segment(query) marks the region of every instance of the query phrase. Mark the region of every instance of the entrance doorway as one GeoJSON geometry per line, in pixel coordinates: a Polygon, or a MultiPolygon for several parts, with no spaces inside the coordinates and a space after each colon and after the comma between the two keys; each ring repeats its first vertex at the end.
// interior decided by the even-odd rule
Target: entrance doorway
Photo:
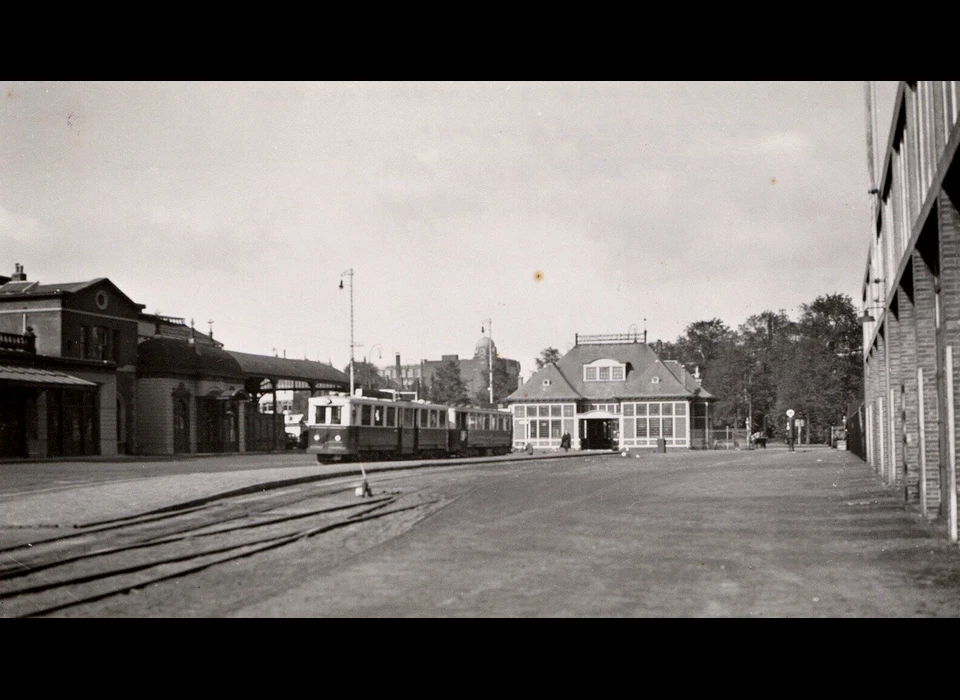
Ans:
{"type": "Polygon", "coordinates": [[[601,419],[582,419],[580,425],[581,449],[614,449],[619,443],[619,419],[613,419],[603,418],[601,419]]]}

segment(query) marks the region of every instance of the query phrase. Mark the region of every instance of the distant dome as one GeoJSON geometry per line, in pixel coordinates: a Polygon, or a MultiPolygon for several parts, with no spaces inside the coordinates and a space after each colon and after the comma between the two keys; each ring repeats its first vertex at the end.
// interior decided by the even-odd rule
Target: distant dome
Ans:
{"type": "Polygon", "coordinates": [[[475,346],[474,358],[489,358],[488,352],[492,349],[493,357],[497,357],[497,350],[494,342],[489,336],[482,336],[477,342],[475,346]]]}
{"type": "Polygon", "coordinates": [[[224,379],[234,379],[242,382],[244,374],[238,361],[227,352],[215,346],[196,343],[189,343],[176,338],[156,337],[141,342],[138,346],[138,361],[137,366],[139,374],[171,374],[224,379]]]}

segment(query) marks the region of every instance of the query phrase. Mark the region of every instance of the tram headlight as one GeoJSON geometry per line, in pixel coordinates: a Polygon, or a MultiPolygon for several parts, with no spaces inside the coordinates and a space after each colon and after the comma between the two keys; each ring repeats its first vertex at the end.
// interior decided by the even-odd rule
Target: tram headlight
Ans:
{"type": "Polygon", "coordinates": [[[341,436],[338,434],[336,434],[334,439],[338,442],[341,441],[341,436]]]}
{"type": "Polygon", "coordinates": [[[320,441],[320,435],[318,434],[314,434],[314,438],[312,438],[316,441],[320,441]]]}

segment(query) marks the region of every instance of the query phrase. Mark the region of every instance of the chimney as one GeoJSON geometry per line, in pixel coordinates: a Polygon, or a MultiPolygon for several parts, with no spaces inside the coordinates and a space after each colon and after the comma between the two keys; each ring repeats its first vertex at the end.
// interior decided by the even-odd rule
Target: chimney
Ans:
{"type": "Polygon", "coordinates": [[[397,386],[400,390],[404,388],[402,375],[401,364],[401,357],[399,352],[396,352],[395,357],[396,378],[397,386]]]}
{"type": "Polygon", "coordinates": [[[679,365],[679,376],[681,384],[685,389],[686,383],[687,369],[685,365],[681,362],[679,365]]]}
{"type": "Polygon", "coordinates": [[[10,279],[10,281],[26,281],[27,279],[26,274],[23,267],[20,263],[15,263],[15,270],[13,275],[10,279]]]}
{"type": "Polygon", "coordinates": [[[656,342],[656,352],[658,356],[662,354],[663,350],[663,347],[662,340],[658,339],[656,342]]]}

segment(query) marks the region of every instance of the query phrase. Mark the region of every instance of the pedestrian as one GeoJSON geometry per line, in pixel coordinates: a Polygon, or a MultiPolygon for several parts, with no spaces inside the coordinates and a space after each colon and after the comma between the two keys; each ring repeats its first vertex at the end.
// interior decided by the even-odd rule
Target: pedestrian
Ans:
{"type": "Polygon", "coordinates": [[[569,451],[570,447],[571,447],[572,437],[569,432],[564,432],[561,439],[560,447],[566,451],[569,451]]]}

